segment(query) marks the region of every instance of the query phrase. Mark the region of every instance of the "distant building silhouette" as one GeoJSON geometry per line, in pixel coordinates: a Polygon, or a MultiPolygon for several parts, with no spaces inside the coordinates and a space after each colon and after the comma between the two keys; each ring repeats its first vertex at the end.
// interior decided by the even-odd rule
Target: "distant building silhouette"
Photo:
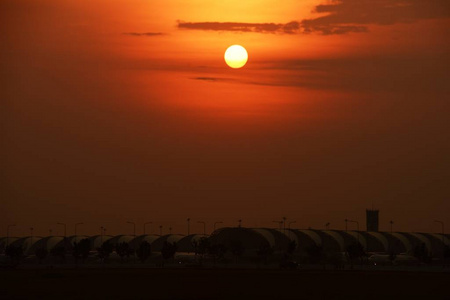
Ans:
{"type": "Polygon", "coordinates": [[[367,231],[372,232],[378,232],[379,230],[379,210],[369,209],[367,209],[366,212],[366,223],[367,231]]]}

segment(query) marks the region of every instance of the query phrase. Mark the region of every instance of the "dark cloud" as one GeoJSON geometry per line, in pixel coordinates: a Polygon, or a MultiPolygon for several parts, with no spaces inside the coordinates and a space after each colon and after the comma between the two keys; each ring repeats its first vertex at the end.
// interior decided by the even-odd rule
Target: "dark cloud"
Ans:
{"type": "Polygon", "coordinates": [[[164,33],[158,32],[146,32],[142,33],[134,32],[125,32],[124,35],[135,36],[148,36],[146,37],[159,36],[164,35],[164,33]]]}
{"type": "Polygon", "coordinates": [[[328,4],[323,4],[315,7],[315,12],[327,15],[312,19],[304,20],[300,23],[304,32],[318,32],[326,35],[331,34],[342,34],[352,32],[363,32],[367,31],[367,26],[371,24],[384,25],[391,25],[397,23],[408,23],[427,19],[450,18],[450,1],[446,0],[333,0],[328,4]]]}
{"type": "Polygon", "coordinates": [[[267,23],[250,23],[228,22],[190,22],[178,21],[178,28],[182,29],[199,30],[224,31],[245,32],[268,33],[277,33],[294,34],[299,32],[300,28],[300,23],[295,21],[290,22],[285,24],[267,23]]]}
{"type": "Polygon", "coordinates": [[[194,77],[196,78],[191,78],[195,80],[206,81],[218,81],[219,79],[220,78],[210,77],[194,77]]]}
{"type": "Polygon", "coordinates": [[[322,4],[315,7],[314,12],[322,14],[327,14],[316,18],[299,21],[294,21],[287,23],[254,23],[232,22],[190,22],[178,21],[178,28],[182,29],[220,31],[295,34],[316,32],[326,35],[368,32],[368,25],[374,24],[381,25],[391,25],[397,23],[406,23],[429,19],[450,18],[450,0],[332,0],[327,4],[322,4]]]}
{"type": "Polygon", "coordinates": [[[240,83],[249,83],[240,79],[234,78],[218,77],[206,76],[202,76],[200,77],[194,77],[189,79],[200,81],[211,82],[223,82],[240,83]]]}
{"type": "Polygon", "coordinates": [[[368,28],[366,26],[346,25],[332,25],[334,26],[326,25],[318,25],[310,26],[306,25],[308,26],[304,26],[303,31],[304,33],[319,32],[324,35],[342,34],[351,33],[351,32],[355,33],[368,32],[368,28]]]}

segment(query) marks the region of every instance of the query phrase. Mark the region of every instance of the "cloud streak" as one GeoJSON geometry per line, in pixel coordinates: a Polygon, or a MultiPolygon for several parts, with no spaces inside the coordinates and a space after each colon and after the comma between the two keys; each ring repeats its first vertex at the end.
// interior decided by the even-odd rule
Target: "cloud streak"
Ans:
{"type": "Polygon", "coordinates": [[[279,23],[253,23],[231,22],[189,22],[179,21],[177,26],[179,29],[196,30],[224,31],[241,32],[270,33],[274,33],[295,34],[299,32],[300,28],[300,23],[295,21],[283,24],[279,23]]]}
{"type": "Polygon", "coordinates": [[[314,60],[306,59],[290,59],[274,61],[259,61],[253,67],[248,69],[248,73],[238,75],[234,77],[223,77],[220,70],[211,69],[197,77],[189,77],[189,79],[212,84],[228,83],[249,85],[304,88],[322,91],[327,90],[346,92],[367,93],[380,93],[380,86],[384,92],[422,92],[444,94],[449,92],[446,63],[439,63],[441,58],[437,57],[432,59],[433,63],[424,59],[427,55],[423,56],[409,55],[398,55],[367,57],[356,57],[329,59],[318,59],[314,60]]]}
{"type": "Polygon", "coordinates": [[[160,36],[164,35],[164,33],[158,32],[146,32],[142,33],[136,32],[125,32],[122,34],[130,36],[138,36],[136,37],[144,36],[149,37],[160,36]]]}

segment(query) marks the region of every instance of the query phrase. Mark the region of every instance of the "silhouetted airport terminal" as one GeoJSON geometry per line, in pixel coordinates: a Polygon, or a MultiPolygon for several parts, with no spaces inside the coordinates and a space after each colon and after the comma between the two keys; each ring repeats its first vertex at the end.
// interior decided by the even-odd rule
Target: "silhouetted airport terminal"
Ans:
{"type": "MultiPolygon", "coordinates": [[[[131,253],[137,253],[144,242],[151,247],[151,257],[158,257],[167,245],[176,245],[174,252],[171,257],[178,257],[180,263],[195,259],[200,253],[203,259],[209,254],[229,262],[256,262],[261,259],[276,261],[289,255],[289,259],[301,263],[344,263],[353,258],[365,258],[366,263],[375,264],[407,264],[441,262],[448,260],[450,245],[450,235],[434,233],[396,232],[378,232],[378,210],[367,210],[366,231],[352,230],[336,230],[296,229],[286,228],[285,224],[280,222],[280,228],[247,228],[239,226],[218,228],[211,235],[193,234],[185,235],[179,234],[157,235],[122,235],[70,236],[66,238],[61,236],[33,237],[4,237],[0,239],[0,247],[3,258],[7,246],[23,249],[23,257],[32,257],[37,255],[39,249],[45,249],[49,254],[58,249],[64,249],[66,255],[71,257],[70,253],[74,253],[74,245],[82,240],[89,241],[89,256],[93,259],[98,257],[96,254],[103,245],[111,245],[111,259],[118,255],[117,245],[123,245],[131,253]],[[207,242],[209,248],[215,248],[214,252],[205,250],[202,240],[207,242]]],[[[346,219],[346,223],[351,222],[357,222],[346,219]]]]}

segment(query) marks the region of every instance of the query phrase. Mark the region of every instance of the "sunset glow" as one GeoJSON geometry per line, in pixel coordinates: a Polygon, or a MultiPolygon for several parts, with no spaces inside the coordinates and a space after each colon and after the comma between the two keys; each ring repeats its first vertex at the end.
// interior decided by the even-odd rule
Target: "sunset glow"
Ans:
{"type": "Polygon", "coordinates": [[[181,232],[187,216],[207,222],[209,227],[218,220],[234,224],[242,218],[247,226],[273,226],[274,216],[286,216],[300,228],[321,228],[327,221],[341,229],[345,218],[363,220],[365,209],[373,205],[381,211],[383,231],[388,225],[387,220],[395,219],[399,230],[435,231],[431,220],[438,219],[450,224],[450,206],[449,169],[450,133],[448,127],[450,83],[450,13],[448,0],[304,0],[220,0],[114,0],[2,0],[0,6],[0,77],[2,81],[0,119],[2,130],[2,202],[0,208],[0,228],[17,223],[16,233],[34,227],[36,235],[44,235],[54,222],[85,222],[84,231],[96,233],[103,224],[112,232],[121,233],[119,224],[131,219],[141,222],[151,221],[181,232]]]}

